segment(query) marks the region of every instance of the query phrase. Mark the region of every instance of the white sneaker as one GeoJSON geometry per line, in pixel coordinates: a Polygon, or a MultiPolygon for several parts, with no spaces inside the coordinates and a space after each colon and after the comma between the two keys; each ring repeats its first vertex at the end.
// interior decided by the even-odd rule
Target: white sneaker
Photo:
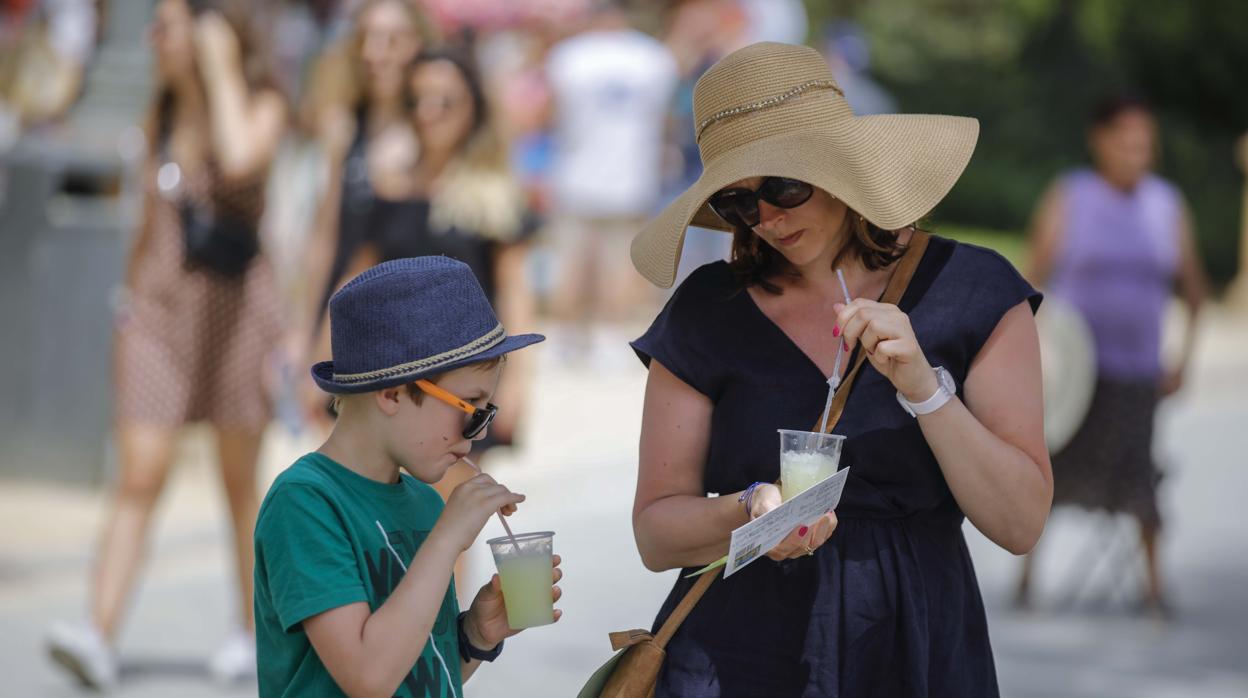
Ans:
{"type": "Polygon", "coordinates": [[[256,673],[256,651],[254,635],[250,632],[239,629],[230,634],[210,660],[209,667],[211,674],[221,683],[233,683],[255,677],[256,673]]]}
{"type": "Polygon", "coordinates": [[[51,626],[47,637],[49,654],[54,661],[72,674],[82,685],[97,689],[106,689],[116,686],[119,676],[119,664],[114,652],[93,624],[85,623],[62,623],[51,626]]]}

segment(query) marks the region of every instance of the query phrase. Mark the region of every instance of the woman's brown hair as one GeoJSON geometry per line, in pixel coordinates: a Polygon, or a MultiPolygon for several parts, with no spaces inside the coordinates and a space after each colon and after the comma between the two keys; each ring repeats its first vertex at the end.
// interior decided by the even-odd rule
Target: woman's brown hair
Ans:
{"type": "Polygon", "coordinates": [[[365,90],[365,70],[361,56],[363,41],[362,18],[379,5],[392,2],[402,8],[416,29],[422,44],[428,44],[437,40],[438,34],[435,26],[423,10],[413,0],[366,0],[353,13],[351,31],[317,59],[313,69],[313,77],[303,107],[309,119],[316,119],[321,112],[329,107],[345,107],[354,115],[365,105],[367,97],[365,90]]]}
{"type": "MultiPolygon", "coordinates": [[[[781,294],[781,288],[772,281],[776,276],[794,273],[786,258],[749,228],[738,224],[734,229],[730,265],[738,280],[744,286],[756,286],[771,294],[781,294]]],[[[847,209],[844,226],[848,226],[851,235],[849,241],[833,260],[832,267],[836,268],[846,256],[860,260],[868,270],[874,271],[885,268],[904,255],[905,247],[899,241],[899,230],[888,230],[875,225],[851,209],[847,209]]]]}

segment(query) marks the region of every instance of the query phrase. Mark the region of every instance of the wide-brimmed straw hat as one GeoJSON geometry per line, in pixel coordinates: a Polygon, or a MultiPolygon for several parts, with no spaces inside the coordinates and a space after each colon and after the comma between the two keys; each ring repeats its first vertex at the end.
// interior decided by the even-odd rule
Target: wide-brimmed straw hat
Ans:
{"type": "Polygon", "coordinates": [[[713,193],[740,179],[759,176],[780,176],[805,181],[834,195],[873,224],[885,229],[899,229],[927,215],[952,187],[970,159],[978,134],[978,121],[967,117],[907,114],[855,116],[820,53],[808,47],[774,43],[758,43],[733,52],[711,67],[698,81],[694,90],[694,126],[704,170],[698,180],[634,237],[631,259],[639,272],[657,286],[669,288],[674,280],[686,229],[691,225],[729,232],[733,228],[705,204],[713,193]]]}
{"type": "Polygon", "coordinates": [[[473,272],[466,264],[440,255],[392,260],[366,270],[335,293],[329,302],[332,360],[313,365],[312,376],[320,388],[332,394],[364,393],[398,385],[495,358],[545,339],[538,334],[507,335],[473,272]]]}

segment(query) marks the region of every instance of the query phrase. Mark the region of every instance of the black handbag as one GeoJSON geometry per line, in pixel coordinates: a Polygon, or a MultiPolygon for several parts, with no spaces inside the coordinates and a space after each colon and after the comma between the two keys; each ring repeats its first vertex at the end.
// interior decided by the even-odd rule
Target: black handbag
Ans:
{"type": "Polygon", "coordinates": [[[211,205],[198,205],[184,199],[177,205],[184,235],[186,268],[202,268],[227,277],[236,277],[242,275],[259,251],[258,231],[251,222],[211,205]]]}
{"type": "Polygon", "coordinates": [[[188,269],[202,269],[227,277],[239,277],[246,271],[251,261],[259,252],[259,236],[255,223],[218,205],[212,196],[205,201],[190,197],[180,190],[183,177],[181,169],[169,154],[169,134],[165,132],[161,135],[159,152],[163,163],[157,180],[163,195],[176,209],[183,229],[184,245],[184,266],[188,269]],[[165,167],[173,168],[173,181],[167,190],[159,182],[165,167]]]}

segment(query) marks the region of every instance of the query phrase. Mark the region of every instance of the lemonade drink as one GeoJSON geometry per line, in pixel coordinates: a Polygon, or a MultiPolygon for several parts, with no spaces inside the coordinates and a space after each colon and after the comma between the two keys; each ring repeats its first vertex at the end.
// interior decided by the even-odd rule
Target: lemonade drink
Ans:
{"type": "Polygon", "coordinates": [[[780,456],[781,484],[782,500],[787,501],[837,472],[841,449],[845,436],[793,430],[779,430],[781,442],[780,456]]]}
{"type": "Polygon", "coordinates": [[[519,551],[507,536],[488,540],[499,574],[510,628],[516,630],[548,624],[554,621],[552,588],[552,580],[553,532],[516,534],[519,551]]]}
{"type": "Polygon", "coordinates": [[[815,452],[800,452],[794,451],[781,454],[781,491],[783,500],[787,501],[821,481],[835,474],[838,466],[837,459],[815,452]]]}

